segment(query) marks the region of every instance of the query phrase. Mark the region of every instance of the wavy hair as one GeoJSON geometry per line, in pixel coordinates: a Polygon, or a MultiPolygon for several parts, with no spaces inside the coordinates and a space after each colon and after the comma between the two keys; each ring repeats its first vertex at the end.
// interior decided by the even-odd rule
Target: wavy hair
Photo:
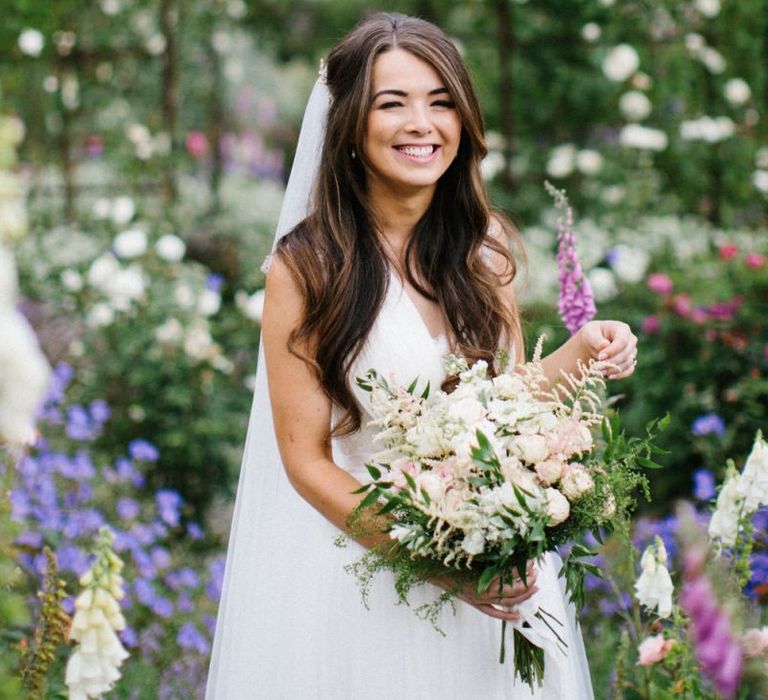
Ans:
{"type": "Polygon", "coordinates": [[[360,429],[361,413],[347,380],[348,369],[363,347],[384,298],[389,280],[387,256],[366,194],[363,144],[372,95],[372,69],[378,55],[398,47],[429,63],[440,76],[454,101],[462,126],[458,155],[438,182],[432,202],[407,243],[404,255],[404,275],[417,291],[440,306],[459,352],[472,362],[483,359],[492,366],[496,349],[512,341],[520,353],[522,340],[518,310],[502,299],[500,287],[513,281],[518,268],[507,246],[488,234],[492,221],[510,241],[518,241],[513,227],[502,215],[492,212],[478,166],[487,152],[482,115],[466,68],[454,44],[442,30],[427,21],[399,14],[379,13],[358,24],[329,54],[326,66],[331,102],[320,164],[308,217],[279,241],[277,253],[286,264],[304,295],[304,317],[289,339],[289,350],[313,366],[326,393],[344,412],[332,434],[341,435],[360,429]],[[491,265],[492,256],[505,264],[491,265]]]}

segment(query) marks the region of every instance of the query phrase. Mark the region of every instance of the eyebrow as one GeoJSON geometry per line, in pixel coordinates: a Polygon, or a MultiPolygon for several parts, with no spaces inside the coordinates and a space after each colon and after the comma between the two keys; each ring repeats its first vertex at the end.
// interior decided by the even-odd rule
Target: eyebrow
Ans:
{"type": "MultiPolygon", "coordinates": [[[[374,100],[381,96],[381,95],[388,94],[394,95],[402,97],[405,97],[409,94],[405,91],[396,89],[386,89],[378,92],[373,96],[372,100],[374,100]]],[[[429,91],[428,95],[431,96],[441,94],[449,94],[449,90],[445,87],[439,87],[429,91]]]]}

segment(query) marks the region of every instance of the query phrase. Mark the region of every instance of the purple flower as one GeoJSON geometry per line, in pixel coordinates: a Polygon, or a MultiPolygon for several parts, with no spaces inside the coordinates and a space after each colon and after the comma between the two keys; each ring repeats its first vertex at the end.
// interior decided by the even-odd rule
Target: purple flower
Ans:
{"type": "Polygon", "coordinates": [[[43,539],[41,533],[34,531],[26,531],[16,538],[16,545],[27,547],[34,549],[38,549],[42,547],[43,539]]]}
{"type": "Polygon", "coordinates": [[[701,468],[694,472],[693,476],[694,484],[694,495],[696,499],[703,501],[708,501],[714,498],[716,494],[715,479],[713,474],[708,470],[701,468]]]}
{"type": "Polygon", "coordinates": [[[125,483],[130,482],[134,487],[141,488],[144,484],[145,480],[144,477],[126,457],[117,458],[116,465],[116,471],[118,480],[125,483]]]}
{"type": "Polygon", "coordinates": [[[226,556],[220,556],[209,562],[208,570],[211,578],[206,586],[206,592],[210,599],[215,602],[219,600],[221,593],[226,562],[226,556]]]}
{"type": "Polygon", "coordinates": [[[206,637],[202,635],[196,626],[191,622],[186,622],[181,627],[177,636],[177,642],[182,649],[195,650],[202,654],[207,654],[210,650],[210,645],[206,637]]]}
{"type": "Polygon", "coordinates": [[[159,452],[155,446],[147,440],[141,439],[135,439],[129,443],[129,453],[132,459],[139,461],[143,461],[154,462],[158,460],[159,456],[159,452]]]}
{"type": "Polygon", "coordinates": [[[155,614],[163,618],[168,619],[172,617],[174,612],[174,608],[172,603],[169,599],[162,597],[157,597],[152,606],[152,609],[155,614]]]}
{"type": "Polygon", "coordinates": [[[99,424],[103,424],[109,419],[111,412],[108,404],[104,400],[98,399],[100,400],[95,400],[90,404],[89,408],[92,419],[99,424]]]}
{"type": "Polygon", "coordinates": [[[133,589],[137,600],[141,603],[148,606],[153,605],[157,597],[157,596],[152,583],[144,578],[139,578],[134,582],[133,589]]]}
{"type": "Polygon", "coordinates": [[[138,642],[136,632],[130,627],[126,626],[119,634],[120,638],[125,646],[132,648],[136,647],[138,642]]]}
{"type": "Polygon", "coordinates": [[[165,523],[173,527],[179,525],[180,515],[180,509],[183,501],[180,495],[177,491],[169,489],[159,489],[156,494],[156,500],[159,516],[165,523]]]}
{"type": "Polygon", "coordinates": [[[150,553],[151,560],[154,566],[158,569],[167,569],[172,563],[172,559],[169,551],[163,547],[154,547],[150,553]]]}
{"type": "Polygon", "coordinates": [[[129,521],[134,519],[140,514],[140,505],[136,500],[126,497],[122,497],[118,499],[116,506],[116,511],[119,517],[123,520],[129,521]]]}
{"type": "Polygon", "coordinates": [[[205,284],[208,289],[218,293],[220,292],[223,282],[223,276],[215,273],[211,273],[206,276],[205,284]]]}
{"type": "Polygon", "coordinates": [[[92,440],[95,436],[95,432],[89,415],[85,408],[79,405],[69,406],[67,412],[66,435],[73,440],[81,441],[92,440]]]}
{"type": "Polygon", "coordinates": [[[572,335],[584,325],[595,317],[596,310],[592,288],[581,267],[576,250],[576,241],[573,229],[573,212],[564,193],[556,190],[550,186],[548,189],[555,199],[556,208],[565,210],[565,220],[559,216],[557,222],[558,245],[557,260],[559,276],[558,314],[572,335]]]}
{"type": "Polygon", "coordinates": [[[710,679],[717,692],[728,699],[734,698],[739,688],[743,666],[743,657],[741,647],[738,640],[731,631],[731,622],[727,612],[722,608],[709,580],[703,570],[704,556],[699,552],[688,552],[684,558],[684,583],[679,600],[681,608],[688,616],[697,657],[703,674],[710,679]]]}
{"type": "Polygon", "coordinates": [[[713,434],[722,439],[725,434],[725,423],[722,417],[714,413],[708,413],[699,416],[692,422],[691,433],[695,436],[704,436],[713,434]]]}
{"type": "Polygon", "coordinates": [[[190,522],[187,526],[187,533],[192,540],[199,540],[203,539],[204,535],[202,528],[196,523],[190,522]]]}

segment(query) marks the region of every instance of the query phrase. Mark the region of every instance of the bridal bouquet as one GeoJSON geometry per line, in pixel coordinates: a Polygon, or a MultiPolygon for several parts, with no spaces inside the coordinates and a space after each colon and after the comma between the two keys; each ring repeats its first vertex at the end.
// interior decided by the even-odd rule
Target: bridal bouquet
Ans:
{"type": "MultiPolygon", "coordinates": [[[[372,369],[357,383],[370,394],[374,425],[380,429],[375,439],[382,448],[366,466],[372,480],[357,492],[367,494],[353,515],[352,534],[362,534],[361,522],[374,523],[388,534],[388,544],[369,550],[348,568],[360,582],[364,602],[373,576],[380,570],[392,570],[399,599],[405,603],[412,586],[447,574],[457,585],[417,613],[436,624],[438,611],[469,581],[476,581],[478,592],[525,577],[526,563],[563,544],[571,544],[562,570],[570,598],[579,607],[583,605],[585,572],[599,573],[586,558],[593,553],[577,540],[590,531],[599,537],[634,506],[633,490],[648,484],[637,466],[654,467],[652,436],[666,421],[652,421],[644,439],[623,437],[616,418],[607,419],[599,392],[604,385],[601,364],[581,365],[579,376],[564,375],[550,387],[540,363],[541,340],[531,363],[507,368],[491,377],[487,363],[480,361],[470,367],[465,360],[449,356],[446,369],[459,380],[453,392],[419,390],[417,380],[408,387],[392,386],[372,369]]],[[[525,637],[532,625],[544,630],[563,654],[568,652],[558,630],[564,623],[537,606],[526,621],[514,624],[515,673],[532,687],[543,678],[545,650],[525,637]]],[[[506,621],[502,623],[501,659],[503,663],[506,621]]]]}

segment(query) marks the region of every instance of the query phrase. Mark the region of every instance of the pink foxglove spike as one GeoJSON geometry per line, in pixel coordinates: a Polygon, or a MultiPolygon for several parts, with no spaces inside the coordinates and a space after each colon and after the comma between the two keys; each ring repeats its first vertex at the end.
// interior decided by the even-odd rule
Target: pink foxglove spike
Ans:
{"type": "Polygon", "coordinates": [[[565,216],[558,216],[557,223],[558,245],[557,259],[559,274],[558,314],[570,333],[574,334],[584,325],[595,317],[596,310],[592,288],[582,269],[577,255],[575,234],[573,228],[573,212],[565,192],[558,190],[547,181],[545,187],[554,200],[556,209],[565,211],[565,216]]]}

